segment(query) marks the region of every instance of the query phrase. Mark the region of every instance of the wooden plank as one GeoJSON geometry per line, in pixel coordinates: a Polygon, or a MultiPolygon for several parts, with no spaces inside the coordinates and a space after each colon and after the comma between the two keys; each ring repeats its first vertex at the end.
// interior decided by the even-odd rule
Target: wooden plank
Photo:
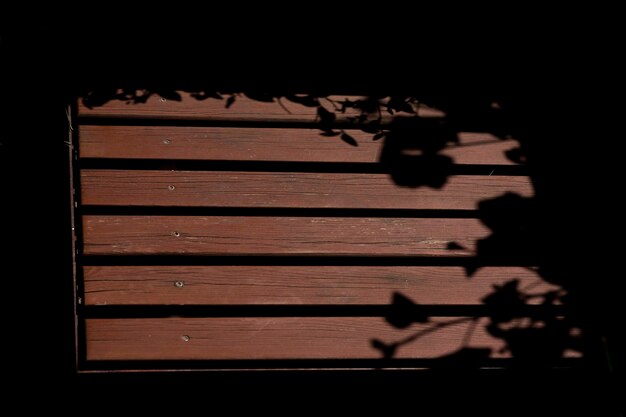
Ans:
{"type": "Polygon", "coordinates": [[[90,255],[138,254],[241,255],[356,255],[375,256],[379,255],[434,256],[471,256],[476,240],[489,236],[489,230],[476,219],[440,218],[379,218],[297,217],[191,216],[121,216],[83,215],[84,253],[90,255]],[[453,241],[467,249],[447,249],[453,241]]]}
{"type": "Polygon", "coordinates": [[[130,103],[120,100],[112,100],[100,106],[89,109],[80,101],[78,108],[79,116],[100,117],[149,118],[189,120],[250,121],[273,122],[300,122],[313,123],[316,118],[316,108],[305,106],[287,101],[283,103],[286,108],[281,107],[277,102],[263,102],[250,99],[244,96],[237,97],[232,106],[226,109],[226,100],[209,99],[200,101],[192,97],[187,93],[181,93],[181,101],[168,100],[155,95],[151,96],[145,103],[130,103]]]}
{"type": "MultiPolygon", "coordinates": [[[[382,357],[380,351],[371,346],[372,339],[379,339],[385,342],[394,342],[414,333],[429,328],[432,324],[418,324],[404,330],[395,329],[379,317],[278,317],[274,318],[175,318],[153,319],[86,319],[87,360],[158,360],[307,359],[374,359],[382,357]]],[[[492,357],[507,357],[507,352],[500,352],[504,341],[492,337],[485,331],[486,319],[479,319],[467,344],[464,340],[470,326],[470,321],[457,318],[437,318],[432,322],[456,321],[460,323],[438,329],[398,349],[396,358],[433,358],[447,354],[466,346],[492,348],[492,357]]]]}
{"type": "MultiPolygon", "coordinates": [[[[336,137],[323,137],[319,129],[269,128],[179,127],[165,126],[116,126],[82,125],[80,129],[80,158],[123,158],[146,159],[198,160],[288,161],[302,162],[347,162],[370,163],[378,162],[381,149],[384,141],[372,141],[373,134],[351,129],[350,134],[357,142],[358,146],[350,146],[336,137]]],[[[457,164],[513,164],[503,153],[518,143],[514,139],[501,140],[488,133],[460,132],[459,137],[459,146],[450,146],[440,153],[451,157],[457,164]]]]}
{"type": "MultiPolygon", "coordinates": [[[[269,123],[274,122],[313,123],[317,121],[317,108],[305,106],[283,98],[269,102],[250,99],[244,95],[237,95],[233,104],[227,108],[227,100],[212,99],[198,100],[192,97],[190,93],[184,92],[179,92],[181,97],[179,101],[152,95],[143,103],[135,103],[122,100],[112,100],[99,107],[88,108],[80,101],[78,107],[78,116],[101,117],[137,118],[150,118],[163,119],[244,122],[260,122],[269,123]]],[[[441,117],[444,113],[421,105],[418,114],[423,117],[441,117]]],[[[344,113],[336,112],[337,120],[349,121],[348,118],[360,115],[360,111],[348,107],[344,113]]],[[[328,96],[328,99],[338,102],[348,99],[354,101],[363,98],[358,96],[328,96]]],[[[333,111],[335,106],[327,99],[320,99],[320,104],[329,111],[333,111]]],[[[385,119],[392,119],[386,112],[382,114],[385,119]]],[[[371,118],[376,118],[379,114],[373,114],[371,118]]]]}
{"type": "Polygon", "coordinates": [[[109,126],[85,125],[80,127],[80,158],[124,158],[157,159],[277,161],[335,162],[377,162],[381,142],[371,140],[372,135],[361,131],[350,132],[359,143],[357,147],[347,145],[337,137],[322,137],[319,129],[271,128],[176,127],[164,126],[109,126]]]}
{"type": "MultiPolygon", "coordinates": [[[[519,289],[532,288],[532,294],[559,289],[541,280],[534,271],[519,267],[482,267],[469,280],[463,267],[419,266],[178,266],[84,266],[84,301],[88,305],[182,305],[186,304],[207,305],[258,305],[262,304],[283,305],[389,305],[392,293],[399,292],[421,304],[436,305],[477,305],[482,303],[482,298],[493,291],[493,287],[514,279],[519,280],[519,289]]],[[[538,298],[529,300],[529,304],[541,302],[538,298]]]]}
{"type": "Polygon", "coordinates": [[[501,176],[451,176],[443,189],[400,187],[386,174],[324,173],[186,171],[151,170],[82,170],[81,175],[82,205],[149,206],[240,207],[359,208],[428,209],[475,209],[479,201],[499,196],[506,192],[514,192],[529,197],[534,193],[529,177],[501,176]]]}

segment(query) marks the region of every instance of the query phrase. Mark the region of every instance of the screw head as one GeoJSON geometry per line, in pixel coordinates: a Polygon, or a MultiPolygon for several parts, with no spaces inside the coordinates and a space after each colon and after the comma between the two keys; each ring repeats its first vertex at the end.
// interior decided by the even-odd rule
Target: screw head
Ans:
{"type": "Polygon", "coordinates": [[[180,288],[184,287],[184,282],[182,281],[176,281],[174,284],[174,286],[180,288]]]}
{"type": "Polygon", "coordinates": [[[176,237],[179,237],[180,236],[180,232],[176,231],[172,232],[172,235],[176,237]]]}
{"type": "Polygon", "coordinates": [[[173,185],[168,185],[168,189],[171,191],[175,190],[176,187],[173,185]]]}
{"type": "Polygon", "coordinates": [[[188,342],[190,340],[190,336],[186,335],[182,335],[181,338],[183,341],[188,342]]]}

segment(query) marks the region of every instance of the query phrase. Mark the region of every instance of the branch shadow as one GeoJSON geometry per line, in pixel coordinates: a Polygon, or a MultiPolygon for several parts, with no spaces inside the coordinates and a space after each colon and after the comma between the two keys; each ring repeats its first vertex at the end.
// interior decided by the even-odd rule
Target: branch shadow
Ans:
{"type": "MultiPolygon", "coordinates": [[[[495,94],[491,91],[479,93],[473,90],[471,95],[446,93],[440,94],[426,88],[424,94],[396,95],[375,94],[354,100],[337,100],[320,91],[302,94],[288,88],[248,89],[223,88],[187,82],[181,87],[180,83],[172,84],[148,83],[140,87],[135,84],[89,87],[78,92],[88,108],[101,106],[114,99],[140,105],[155,96],[175,101],[181,101],[180,91],[190,92],[195,100],[223,100],[225,109],[237,105],[238,96],[258,101],[281,103],[281,100],[316,109],[316,122],[321,135],[343,141],[348,146],[358,146],[358,142],[337,122],[337,116],[352,110],[354,115],[347,117],[348,126],[369,133],[374,141],[383,141],[379,162],[398,187],[442,189],[454,172],[455,160],[441,152],[459,144],[458,136],[461,131],[471,130],[489,133],[499,139],[515,138],[520,145],[508,150],[505,155],[511,162],[528,167],[536,192],[532,198],[509,193],[477,203],[476,216],[491,231],[490,235],[477,241],[475,254],[463,264],[470,279],[481,268],[493,264],[529,265],[544,281],[561,286],[563,290],[529,294],[519,287],[514,277],[504,285],[494,287],[481,301],[492,312],[487,330],[490,334],[505,341],[507,351],[524,364],[546,365],[569,349],[590,354],[590,346],[583,341],[581,334],[596,334],[582,318],[581,310],[593,310],[580,287],[580,279],[572,276],[570,268],[555,248],[564,246],[566,233],[562,224],[554,225],[554,214],[560,215],[567,210],[565,201],[558,201],[541,190],[553,190],[552,165],[546,167],[544,154],[560,155],[560,148],[552,144],[538,143],[537,136],[522,120],[533,103],[526,98],[495,94]],[[572,318],[531,318],[523,325],[511,325],[511,321],[524,318],[522,313],[502,313],[526,305],[531,298],[544,307],[559,305],[566,306],[572,318]],[[418,113],[420,105],[440,110],[446,117],[421,117],[418,113]]],[[[417,305],[400,294],[394,294],[391,304],[393,313],[387,319],[394,327],[404,328],[397,323],[425,322],[409,315],[403,319],[402,314],[417,305]]],[[[373,344],[385,358],[394,357],[389,353],[420,337],[415,335],[388,345],[374,339],[373,344]]],[[[470,358],[485,356],[462,350],[453,355],[470,358]]],[[[455,242],[449,242],[449,250],[467,249],[455,242]]]]}
{"type": "MultiPolygon", "coordinates": [[[[477,202],[475,217],[490,230],[489,235],[477,241],[473,255],[462,262],[467,276],[471,280],[480,269],[492,265],[520,265],[533,271],[542,281],[559,286],[558,290],[537,291],[520,285],[520,281],[513,276],[501,285],[496,285],[481,300],[486,332],[504,343],[502,350],[496,353],[489,347],[471,346],[472,333],[479,324],[478,317],[466,317],[434,322],[428,306],[424,306],[400,293],[393,294],[386,320],[390,326],[407,331],[406,337],[391,342],[373,338],[370,345],[386,360],[395,358],[400,350],[449,326],[464,323],[469,327],[457,350],[433,360],[432,371],[474,371],[485,367],[494,354],[507,355],[512,359],[508,366],[515,369],[547,371],[559,366],[566,357],[580,357],[588,367],[605,367],[607,372],[620,360],[614,347],[606,346],[607,335],[615,336],[619,323],[612,310],[604,307],[604,300],[615,300],[614,286],[604,279],[588,280],[589,263],[580,249],[568,251],[576,233],[567,217],[572,203],[579,199],[578,183],[562,188],[561,177],[554,162],[568,156],[562,149],[563,143],[546,140],[547,135],[564,135],[559,129],[545,129],[532,120],[532,108],[537,99],[534,95],[514,93],[499,96],[491,91],[471,95],[437,94],[427,90],[425,94],[393,95],[372,94],[360,100],[334,100],[322,91],[303,94],[286,89],[239,89],[186,86],[196,100],[223,100],[225,109],[236,105],[239,96],[262,102],[287,101],[316,109],[318,127],[322,136],[345,142],[346,146],[360,146],[347,130],[336,123],[337,117],[349,110],[357,112],[348,122],[351,129],[358,128],[371,135],[372,141],[384,141],[378,162],[397,186],[411,188],[428,187],[441,190],[455,172],[455,160],[442,152],[459,144],[458,133],[468,130],[487,132],[500,139],[516,139],[518,146],[507,151],[505,156],[512,162],[527,168],[535,190],[533,198],[510,193],[477,202]],[[442,118],[421,117],[418,112],[421,105],[440,110],[446,116],[442,118]],[[411,331],[412,324],[424,325],[417,331],[411,331]]],[[[181,100],[178,89],[150,86],[139,88],[133,86],[126,88],[93,89],[81,94],[87,107],[101,106],[111,100],[123,100],[130,103],[142,103],[155,95],[172,100],[181,100]]],[[[450,250],[467,249],[455,241],[448,244],[450,250]]]]}
{"type": "MultiPolygon", "coordinates": [[[[507,100],[489,102],[479,96],[475,101],[466,98],[460,102],[438,103],[447,113],[447,120],[426,130],[401,128],[397,137],[393,131],[389,134],[380,160],[391,167],[391,176],[398,186],[441,188],[452,174],[453,161],[438,153],[454,142],[460,126],[480,127],[502,139],[514,135],[520,145],[506,152],[509,161],[527,166],[536,194],[529,198],[508,191],[495,198],[477,201],[476,218],[491,231],[489,235],[476,241],[474,254],[464,264],[468,280],[480,269],[490,265],[520,265],[532,270],[545,282],[558,285],[561,289],[539,292],[519,287],[520,281],[514,277],[501,285],[494,285],[491,293],[485,295],[481,301],[487,312],[488,322],[485,328],[490,335],[504,341],[505,347],[497,352],[484,348],[471,347],[464,341],[458,351],[439,359],[446,368],[452,363],[468,368],[485,366],[485,360],[494,353],[511,355],[511,366],[526,369],[548,369],[567,356],[581,357],[592,366],[609,366],[601,346],[598,323],[590,319],[588,312],[597,309],[596,301],[585,296],[580,274],[573,273],[574,263],[562,257],[571,231],[570,225],[554,219],[554,215],[565,217],[572,198],[557,200],[541,191],[552,188],[545,181],[554,177],[554,165],[546,166],[536,153],[543,152],[560,155],[559,144],[537,144],[536,132],[528,132],[526,124],[515,124],[521,117],[515,113],[516,102],[508,114],[507,100]],[[537,314],[529,315],[531,304],[536,305],[537,314]],[[406,154],[417,149],[417,154],[406,154]]],[[[418,318],[411,316],[420,305],[399,294],[392,297],[392,312],[385,318],[394,328],[406,328],[412,323],[429,323],[423,314],[418,318]]],[[[457,323],[457,318],[444,323],[435,323],[398,341],[386,343],[376,339],[371,343],[385,357],[393,357],[399,348],[447,325],[457,323]]],[[[468,249],[456,242],[449,242],[448,250],[468,249]]],[[[465,319],[475,324],[476,317],[465,319]]]]}

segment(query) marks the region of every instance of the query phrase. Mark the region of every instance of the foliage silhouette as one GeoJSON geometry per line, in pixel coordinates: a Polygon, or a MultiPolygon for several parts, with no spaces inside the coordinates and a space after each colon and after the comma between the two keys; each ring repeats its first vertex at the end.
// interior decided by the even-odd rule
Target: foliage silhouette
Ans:
{"type": "MultiPolygon", "coordinates": [[[[243,96],[263,102],[275,102],[281,105],[285,101],[316,109],[318,127],[322,136],[341,140],[352,146],[358,146],[358,142],[338,122],[338,115],[345,116],[349,126],[370,134],[373,141],[384,140],[379,161],[397,185],[412,188],[423,187],[442,188],[452,174],[454,161],[441,152],[451,147],[459,146],[458,133],[467,130],[488,132],[500,139],[516,139],[520,145],[506,151],[505,156],[514,163],[528,166],[537,192],[533,198],[509,193],[478,203],[476,217],[491,231],[490,235],[476,242],[476,254],[464,262],[467,278],[472,278],[478,270],[495,262],[517,265],[525,265],[545,281],[561,286],[560,290],[533,292],[533,287],[521,288],[517,278],[513,277],[502,285],[497,286],[481,300],[487,314],[486,332],[504,341],[505,349],[520,367],[548,368],[557,364],[566,352],[577,352],[593,362],[600,356],[594,341],[599,336],[595,326],[582,311],[595,308],[569,269],[563,268],[562,258],[553,249],[558,232],[553,224],[554,206],[561,207],[543,193],[546,167],[541,151],[546,147],[538,145],[532,129],[525,128],[529,102],[523,94],[499,95],[491,92],[453,95],[439,94],[430,90],[410,95],[375,94],[359,99],[335,99],[324,93],[297,94],[289,90],[275,92],[271,94],[255,91],[195,87],[186,89],[194,98],[224,100],[226,107],[236,106],[236,97],[243,96]],[[438,109],[445,117],[424,117],[420,115],[420,108],[438,109]],[[555,312],[568,312],[564,316],[555,312]]],[[[390,312],[386,318],[390,326],[408,330],[414,322],[426,325],[423,329],[394,342],[372,339],[371,344],[386,360],[395,357],[399,349],[418,339],[450,325],[466,322],[471,325],[458,350],[435,360],[432,367],[473,369],[484,365],[493,352],[489,349],[469,346],[473,330],[478,322],[476,317],[454,318],[447,322],[430,322],[429,309],[397,293],[392,296],[390,312]]],[[[84,104],[89,107],[101,105],[112,99],[141,104],[154,94],[178,99],[174,93],[156,89],[132,88],[91,90],[84,94],[84,104]]],[[[454,251],[463,248],[460,244],[452,241],[447,248],[454,251]]]]}

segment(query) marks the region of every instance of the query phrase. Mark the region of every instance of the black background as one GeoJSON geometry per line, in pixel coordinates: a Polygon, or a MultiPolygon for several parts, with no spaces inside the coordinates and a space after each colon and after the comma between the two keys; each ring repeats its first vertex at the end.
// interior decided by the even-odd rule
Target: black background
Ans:
{"type": "Polygon", "coordinates": [[[170,406],[182,413],[202,407],[208,412],[223,400],[234,410],[247,405],[272,408],[296,399],[298,414],[320,405],[328,413],[331,399],[340,399],[351,408],[378,406],[389,412],[399,407],[419,415],[426,406],[475,413],[572,415],[588,407],[597,415],[615,410],[623,374],[623,298],[621,294],[623,229],[621,126],[619,81],[610,23],[592,34],[583,24],[565,28],[547,18],[549,30],[539,32],[533,20],[513,25],[506,17],[462,26],[451,19],[447,25],[425,29],[424,19],[368,20],[348,14],[346,19],[328,19],[326,8],[314,19],[259,18],[256,10],[246,10],[245,17],[225,12],[165,19],[138,18],[119,11],[96,26],[89,17],[14,21],[5,13],[0,48],[2,69],[0,159],[3,246],[1,260],[5,362],[11,397],[23,406],[117,407],[124,398],[141,409],[170,406]],[[525,107],[529,128],[541,134],[543,159],[554,184],[556,210],[563,214],[563,238],[555,243],[555,256],[568,261],[572,270],[589,281],[608,333],[617,358],[615,375],[588,371],[446,373],[368,372],[255,372],[251,373],[76,375],[74,368],[71,267],[66,106],[85,88],[122,82],[175,83],[212,79],[232,88],[342,89],[362,92],[430,90],[444,95],[469,95],[489,89],[504,91],[525,107]]]}

